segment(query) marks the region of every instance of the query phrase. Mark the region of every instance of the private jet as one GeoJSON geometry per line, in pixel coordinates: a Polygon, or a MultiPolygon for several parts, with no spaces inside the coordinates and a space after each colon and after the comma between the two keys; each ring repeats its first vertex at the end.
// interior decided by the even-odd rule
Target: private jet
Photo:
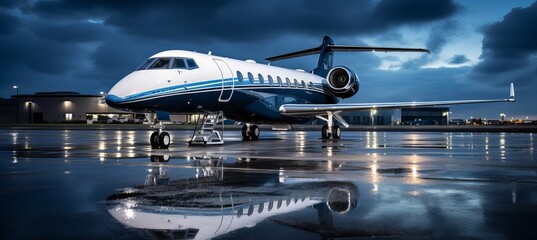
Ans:
{"type": "MultiPolygon", "coordinates": [[[[339,113],[350,111],[461,104],[501,102],[515,102],[514,86],[511,82],[509,99],[435,101],[419,102],[366,103],[346,103],[338,104],[339,100],[354,96],[360,90],[360,80],[355,72],[345,66],[333,66],[333,52],[417,52],[430,53],[429,49],[335,45],[331,37],[325,36],[321,45],[313,48],[267,58],[270,64],[260,64],[252,60],[240,60],[189,51],[179,50],[163,51],[152,56],[136,69],[114,85],[104,99],[108,105],[118,109],[136,112],[154,113],[160,117],[167,113],[200,114],[204,116],[194,131],[190,144],[223,144],[223,119],[230,119],[243,123],[242,136],[245,141],[259,140],[260,130],[257,124],[271,124],[275,126],[287,126],[304,123],[315,118],[326,122],[321,131],[322,139],[338,139],[342,136],[340,125],[348,128],[348,124],[339,113]],[[299,69],[290,69],[269,65],[274,61],[305,56],[319,54],[318,66],[309,72],[299,69]]],[[[158,129],[151,134],[149,142],[154,149],[168,149],[172,138],[163,129],[162,119],[157,119],[154,126],[158,129]]]]}

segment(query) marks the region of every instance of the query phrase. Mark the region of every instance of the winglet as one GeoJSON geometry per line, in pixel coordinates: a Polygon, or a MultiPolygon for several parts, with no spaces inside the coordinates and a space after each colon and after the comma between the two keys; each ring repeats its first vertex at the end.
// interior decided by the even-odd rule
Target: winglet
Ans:
{"type": "Polygon", "coordinates": [[[514,85],[512,82],[510,85],[510,90],[509,101],[515,102],[513,101],[517,100],[515,98],[515,94],[514,85]]]}

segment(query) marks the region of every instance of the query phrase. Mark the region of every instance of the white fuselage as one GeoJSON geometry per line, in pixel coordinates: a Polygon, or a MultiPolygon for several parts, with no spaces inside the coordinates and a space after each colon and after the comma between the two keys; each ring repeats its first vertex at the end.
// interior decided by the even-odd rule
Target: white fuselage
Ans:
{"type": "Polygon", "coordinates": [[[158,53],[150,57],[155,65],[157,60],[167,60],[170,65],[156,68],[150,65],[132,72],[117,83],[109,92],[106,100],[108,104],[118,108],[136,111],[155,111],[182,112],[186,113],[200,111],[224,111],[230,118],[238,120],[244,116],[255,114],[261,115],[260,120],[264,118],[269,122],[283,121],[284,117],[279,114],[278,110],[281,105],[291,103],[334,103],[339,100],[323,87],[326,81],[324,78],[302,70],[294,70],[256,63],[250,60],[244,61],[211,55],[179,50],[172,50],[158,53]],[[191,60],[195,63],[195,67],[173,67],[171,60],[176,61],[191,60]]]}

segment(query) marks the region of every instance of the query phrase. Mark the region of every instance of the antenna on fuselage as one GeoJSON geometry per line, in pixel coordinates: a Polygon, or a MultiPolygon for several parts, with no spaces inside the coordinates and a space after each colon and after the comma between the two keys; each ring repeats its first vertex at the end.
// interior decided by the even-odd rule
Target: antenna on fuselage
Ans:
{"type": "Polygon", "coordinates": [[[212,51],[210,51],[209,50],[208,55],[212,55],[212,51]]]}

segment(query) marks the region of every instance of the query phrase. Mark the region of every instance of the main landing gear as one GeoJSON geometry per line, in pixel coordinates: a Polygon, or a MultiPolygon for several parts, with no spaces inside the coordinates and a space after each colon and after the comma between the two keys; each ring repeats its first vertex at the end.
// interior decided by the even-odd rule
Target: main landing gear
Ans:
{"type": "Polygon", "coordinates": [[[329,130],[329,127],[326,123],[322,128],[321,135],[322,139],[328,139],[331,137],[334,139],[340,139],[341,135],[341,128],[337,125],[334,124],[332,128],[332,131],[329,130]]]}
{"type": "Polygon", "coordinates": [[[259,127],[257,125],[245,124],[242,128],[242,132],[241,130],[242,136],[244,141],[256,141],[259,139],[260,131],[259,127]]]}
{"type": "Polygon", "coordinates": [[[150,137],[150,143],[152,147],[152,149],[168,149],[169,146],[171,142],[171,138],[169,134],[169,133],[163,131],[164,126],[161,121],[159,123],[151,127],[159,128],[158,129],[158,130],[152,133],[150,137]]]}
{"type": "Polygon", "coordinates": [[[327,125],[326,123],[322,128],[321,133],[321,138],[324,139],[328,139],[331,137],[334,139],[340,139],[341,135],[341,129],[336,123],[335,125],[333,120],[334,118],[339,122],[345,127],[348,127],[349,125],[339,114],[338,112],[327,112],[327,116],[326,117],[322,116],[315,116],[318,118],[324,121],[326,121],[327,125]]]}

